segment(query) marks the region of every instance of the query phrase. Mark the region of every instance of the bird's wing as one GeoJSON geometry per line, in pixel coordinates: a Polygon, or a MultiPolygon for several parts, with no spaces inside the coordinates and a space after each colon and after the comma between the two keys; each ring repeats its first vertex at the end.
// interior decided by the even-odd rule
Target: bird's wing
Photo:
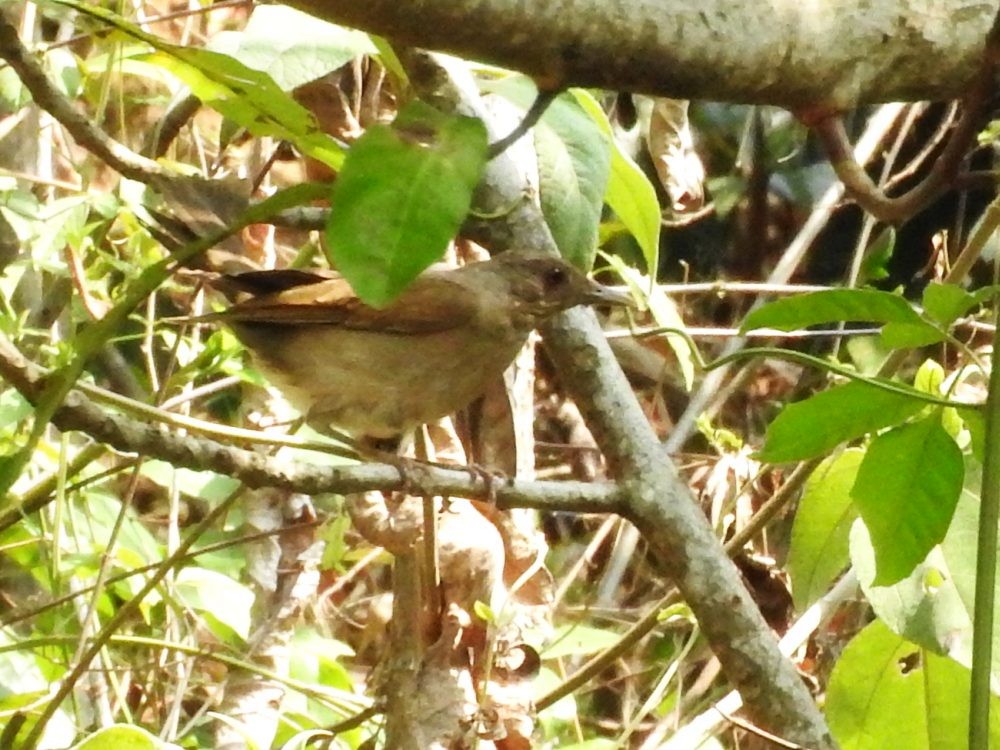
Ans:
{"type": "Polygon", "coordinates": [[[280,269],[276,270],[263,270],[224,275],[221,280],[213,283],[218,287],[225,285],[224,291],[235,290],[258,297],[265,295],[319,283],[330,280],[344,281],[336,272],[323,269],[280,269]]]}
{"type": "Polygon", "coordinates": [[[441,332],[463,325],[476,316],[478,297],[463,286],[442,275],[426,274],[413,283],[389,306],[379,309],[364,304],[342,278],[334,278],[312,283],[293,285],[280,291],[263,294],[236,304],[217,317],[235,322],[283,325],[335,325],[352,330],[371,330],[402,335],[441,332]]]}

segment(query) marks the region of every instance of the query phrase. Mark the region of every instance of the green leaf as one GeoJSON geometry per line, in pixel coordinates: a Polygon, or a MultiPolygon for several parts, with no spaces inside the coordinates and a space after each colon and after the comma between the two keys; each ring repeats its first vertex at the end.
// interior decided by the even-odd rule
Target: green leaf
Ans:
{"type": "Polygon", "coordinates": [[[965,425],[969,433],[970,441],[970,448],[974,457],[981,463],[984,459],[985,447],[985,416],[982,411],[974,409],[960,409],[958,412],[965,425]]]}
{"type": "Polygon", "coordinates": [[[849,562],[849,534],[858,514],[849,495],[865,452],[859,449],[849,449],[823,461],[806,482],[793,525],[787,565],[792,584],[793,601],[797,610],[802,611],[819,598],[849,562]]]}
{"type": "Polygon", "coordinates": [[[98,6],[73,0],[54,0],[113,27],[152,46],[156,51],[140,58],[170,71],[188,86],[196,97],[255,136],[265,135],[292,142],[300,151],[338,170],[343,161],[343,151],[331,137],[321,131],[311,113],[283,91],[268,74],[254,70],[235,59],[209,50],[172,45],[98,6]]]}
{"type": "MultiPolygon", "coordinates": [[[[951,578],[968,615],[970,623],[964,642],[971,646],[971,621],[974,608],[980,501],[980,493],[982,478],[981,467],[977,461],[969,460],[967,464],[966,480],[953,519],[941,548],[944,557],[952,574],[951,578]]],[[[995,625],[993,631],[993,641],[991,669],[995,679],[1000,679],[1000,628],[995,625]]],[[[995,582],[994,623],[1000,623],[1000,577],[995,582]]]]}
{"type": "MultiPolygon", "coordinates": [[[[876,570],[874,549],[864,523],[857,523],[851,534],[851,558],[866,597],[877,615],[893,632],[927,649],[950,657],[964,666],[970,666],[972,659],[972,613],[974,609],[979,506],[980,468],[971,458],[967,462],[966,481],[945,539],[907,578],[890,586],[872,586],[876,570]]],[[[994,629],[991,671],[1000,678],[1000,629],[994,629]]],[[[1000,621],[1000,580],[997,580],[995,606],[1000,621]]]]}
{"type": "Polygon", "coordinates": [[[0,392],[0,428],[8,429],[15,426],[30,415],[33,411],[33,406],[18,391],[11,389],[0,392]]]}
{"type": "Polygon", "coordinates": [[[888,265],[893,255],[896,241],[896,230],[891,226],[885,228],[868,248],[863,261],[860,273],[860,280],[864,283],[885,279],[889,276],[888,265]]]}
{"type": "Polygon", "coordinates": [[[473,604],[475,616],[487,623],[497,623],[496,615],[488,604],[477,599],[473,604]]]}
{"type": "Polygon", "coordinates": [[[255,136],[269,136],[292,143],[305,154],[335,169],[339,169],[344,159],[343,150],[332,137],[321,131],[312,114],[287,94],[266,74],[253,70],[233,58],[207,50],[170,46],[159,42],[157,51],[141,58],[167,69],[188,86],[196,97],[255,136]]]}
{"type": "Polygon", "coordinates": [[[562,95],[554,101],[535,130],[535,146],[538,160],[540,204],[553,237],[563,256],[585,272],[593,266],[597,246],[598,229],[610,168],[610,150],[591,120],[569,95],[562,95]]]}
{"type": "Polygon", "coordinates": [[[942,395],[942,386],[944,383],[946,375],[942,366],[937,362],[931,359],[927,359],[920,366],[914,376],[913,385],[915,389],[934,396],[938,396],[942,395]]]}
{"type": "Polygon", "coordinates": [[[141,471],[142,475],[164,488],[175,488],[179,491],[194,498],[199,498],[213,505],[223,500],[241,485],[238,479],[208,471],[197,471],[175,467],[163,461],[150,459],[142,463],[141,471]]]}
{"type": "Polygon", "coordinates": [[[767,429],[764,445],[758,456],[761,460],[773,463],[803,460],[827,453],[841,443],[901,422],[920,411],[924,403],[910,397],[887,391],[859,381],[828,389],[802,401],[790,404],[783,409],[767,429]]]}
{"type": "MultiPolygon", "coordinates": [[[[969,706],[969,671],[949,659],[926,651],[894,634],[881,621],[875,620],[848,644],[833,670],[826,696],[826,714],[834,737],[843,750],[937,750],[966,747],[966,725],[969,706]]],[[[991,725],[991,746],[1000,746],[1000,702],[993,696],[990,707],[991,725]]]]}
{"type": "Polygon", "coordinates": [[[820,324],[847,321],[909,324],[913,326],[927,325],[907,301],[897,294],[872,290],[854,289],[835,289],[814,292],[774,301],[750,313],[740,327],[743,332],[759,328],[772,328],[784,331],[790,331],[820,324]]]}
{"type": "MultiPolygon", "coordinates": [[[[572,94],[566,93],[555,98],[533,130],[538,164],[540,204],[547,223],[562,256],[586,272],[592,267],[597,247],[599,222],[610,171],[611,151],[608,139],[572,94]]],[[[510,76],[499,81],[491,82],[485,89],[498,93],[526,110],[535,97],[534,85],[524,76],[510,76]]]]}
{"type": "Polygon", "coordinates": [[[73,746],[72,750],[168,750],[179,749],[178,745],[165,742],[141,728],[136,726],[123,724],[103,728],[95,732],[78,744],[73,746]]]}
{"type": "Polygon", "coordinates": [[[961,451],[942,426],[939,411],[926,418],[894,429],[875,438],[870,445],[852,490],[852,496],[871,536],[877,563],[876,585],[892,584],[908,576],[936,545],[944,539],[962,488],[964,469],[961,451]]]}
{"type": "Polygon", "coordinates": [[[0,69],[0,109],[7,113],[15,113],[31,101],[31,95],[15,71],[8,65],[0,69]]]}
{"type": "Polygon", "coordinates": [[[348,658],[354,656],[354,651],[345,643],[322,635],[311,627],[301,627],[296,629],[289,644],[290,656],[289,672],[292,677],[302,681],[340,690],[351,691],[353,687],[352,680],[343,663],[348,658]]]}
{"type": "Polygon", "coordinates": [[[331,213],[326,232],[332,262],[366,303],[381,307],[392,301],[419,273],[441,257],[469,211],[472,193],[479,181],[486,160],[487,134],[481,122],[471,118],[445,115],[416,100],[401,111],[392,126],[374,125],[353,145],[333,189],[331,213]]]}
{"type": "Polygon", "coordinates": [[[938,282],[932,282],[925,288],[922,298],[922,304],[927,315],[946,328],[980,302],[974,296],[955,284],[946,284],[938,282]]]}
{"type": "Polygon", "coordinates": [[[571,94],[592,119],[611,146],[611,165],[604,200],[625,227],[635,238],[644,256],[649,274],[655,275],[659,265],[659,246],[661,226],[661,212],[655,189],[650,181],[630,156],[623,151],[617,140],[613,138],[611,127],[606,115],[597,100],[584,89],[570,89],[571,94]]]}
{"type": "Polygon", "coordinates": [[[604,650],[618,642],[619,636],[614,632],[582,625],[567,625],[556,629],[551,642],[541,653],[542,659],[552,659],[566,656],[585,655],[595,653],[604,650]]]}
{"type": "Polygon", "coordinates": [[[889,322],[883,327],[880,337],[882,344],[890,348],[916,348],[940,342],[945,338],[944,332],[925,322],[921,321],[915,324],[907,323],[889,322]]]}
{"type": "Polygon", "coordinates": [[[865,597],[878,617],[895,633],[937,654],[946,655],[967,666],[971,665],[971,618],[959,594],[953,570],[949,566],[949,561],[939,548],[935,548],[906,578],[887,586],[875,585],[876,567],[875,551],[870,536],[863,522],[858,521],[850,532],[850,555],[865,597]]]}
{"type": "Polygon", "coordinates": [[[250,68],[268,74],[282,90],[287,91],[320,78],[359,56],[376,54],[377,50],[368,35],[363,32],[338,26],[289,7],[281,5],[256,7],[243,31],[226,31],[215,35],[208,44],[209,49],[232,57],[250,68]]]}
{"type": "MultiPolygon", "coordinates": [[[[249,633],[254,595],[248,588],[229,577],[204,568],[185,567],[178,574],[174,590],[179,599],[190,608],[211,616],[245,640],[249,633]]],[[[212,629],[217,635],[224,638],[226,634],[212,629]]]]}

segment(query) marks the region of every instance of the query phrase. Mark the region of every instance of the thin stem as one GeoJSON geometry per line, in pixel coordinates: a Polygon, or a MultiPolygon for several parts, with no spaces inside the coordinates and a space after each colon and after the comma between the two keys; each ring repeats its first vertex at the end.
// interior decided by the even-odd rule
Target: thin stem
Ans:
{"type": "Polygon", "coordinates": [[[149,578],[144,586],[130,599],[123,603],[92,640],[90,644],[77,660],[75,666],[67,673],[22,745],[22,750],[33,750],[41,738],[47,724],[59,708],[62,702],[72,691],[75,685],[95,657],[113,637],[117,629],[136,611],[143,600],[163,579],[173,567],[184,560],[190,548],[200,536],[224,516],[242,493],[242,488],[231,494],[194,527],[188,536],[149,578]]]}
{"type": "MultiPolygon", "coordinates": [[[[986,423],[983,468],[981,485],[973,623],[971,689],[969,721],[969,747],[973,750],[986,750],[989,746],[989,720],[991,696],[991,667],[997,555],[998,521],[1000,517],[1000,332],[994,335],[989,390],[985,415],[986,423]]],[[[1000,327],[1000,305],[996,313],[996,322],[1000,327]]]]}

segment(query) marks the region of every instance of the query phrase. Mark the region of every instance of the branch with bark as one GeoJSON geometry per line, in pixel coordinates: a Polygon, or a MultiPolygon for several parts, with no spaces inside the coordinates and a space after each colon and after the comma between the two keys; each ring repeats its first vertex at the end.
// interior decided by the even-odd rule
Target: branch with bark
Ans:
{"type": "Polygon", "coordinates": [[[525,3],[514,0],[425,0],[403,3],[392,0],[294,0],[290,4],[325,19],[386,36],[395,42],[438,50],[524,72],[547,88],[574,86],[594,87],[674,98],[770,104],[801,110],[844,111],[865,103],[959,98],[976,77],[998,3],[975,0],[954,0],[941,4],[894,0],[873,3],[862,0],[821,4],[772,1],[749,3],[727,0],[692,3],[682,0],[575,0],[571,2],[525,3]]]}
{"type": "MultiPolygon", "coordinates": [[[[111,413],[78,390],[73,390],[53,417],[53,424],[64,431],[79,431],[122,452],[145,454],[188,469],[211,471],[236,478],[250,488],[271,487],[294,490],[308,494],[365,492],[370,490],[397,491],[404,489],[398,468],[388,464],[370,463],[337,467],[329,467],[271,457],[196,435],[184,434],[148,420],[111,413]]],[[[623,508],[621,491],[614,483],[603,483],[507,480],[490,484],[482,476],[460,469],[415,464],[407,479],[426,494],[486,499],[492,497],[500,509],[517,507],[597,513],[618,512],[623,508]]],[[[46,386],[46,377],[19,352],[5,336],[0,335],[0,377],[12,385],[29,401],[36,399],[46,386]]],[[[0,530],[14,524],[26,513],[36,512],[51,497],[43,497],[32,507],[15,506],[0,514],[0,530]]]]}
{"type": "MultiPolygon", "coordinates": [[[[740,690],[753,722],[784,738],[819,749],[834,746],[822,716],[791,662],[781,655],[775,639],[691,493],[654,434],[592,311],[575,308],[557,317],[542,331],[546,346],[625,493],[622,513],[642,531],[663,570],[691,607],[731,681],[740,690]]],[[[494,220],[474,220],[468,229],[486,237],[494,249],[518,248],[542,252],[558,252],[539,209],[530,201],[517,200],[525,189],[524,175],[515,160],[504,154],[490,162],[479,190],[481,216],[500,206],[514,207],[494,220]]],[[[474,82],[460,71],[446,68],[430,54],[412,51],[401,56],[420,95],[449,110],[480,117],[490,129],[491,117],[481,104],[474,82]]]]}

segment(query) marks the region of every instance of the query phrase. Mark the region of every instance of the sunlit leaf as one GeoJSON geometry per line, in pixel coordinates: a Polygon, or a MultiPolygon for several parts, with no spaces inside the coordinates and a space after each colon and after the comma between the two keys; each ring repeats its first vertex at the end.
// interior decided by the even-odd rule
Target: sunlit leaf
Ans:
{"type": "MultiPolygon", "coordinates": [[[[967,718],[969,707],[969,674],[967,669],[949,659],[924,650],[894,634],[880,621],[876,620],[855,637],[845,648],[832,673],[826,694],[825,711],[834,737],[843,750],[884,750],[888,748],[911,750],[935,750],[966,747],[967,718]]],[[[1000,704],[994,695],[990,705],[991,727],[991,746],[1000,742],[1000,704]]]]}
{"type": "Polygon", "coordinates": [[[281,5],[255,7],[243,31],[226,31],[215,35],[208,43],[208,49],[231,56],[251,68],[268,74],[285,91],[317,79],[339,68],[357,56],[374,54],[378,51],[366,33],[341,27],[295,9],[281,5]]]}
{"type": "Polygon", "coordinates": [[[578,102],[594,121],[611,145],[611,164],[604,200],[625,227],[634,237],[644,256],[648,274],[655,275],[659,266],[659,248],[661,225],[661,215],[659,203],[653,185],[632,158],[624,152],[612,134],[610,123],[596,99],[588,92],[582,89],[572,89],[571,92],[578,102]]]}
{"type": "Polygon", "coordinates": [[[304,153],[336,169],[343,162],[343,151],[331,137],[321,131],[311,113],[283,91],[268,74],[253,69],[231,57],[205,49],[173,45],[97,5],[70,0],[54,0],[115,28],[129,36],[149,44],[156,51],[140,58],[169,70],[189,87],[195,96],[254,135],[266,135],[291,142],[304,153]]]}
{"type": "Polygon", "coordinates": [[[416,100],[400,112],[392,126],[374,125],[353,145],[334,186],[331,213],[326,232],[332,262],[366,303],[380,307],[390,302],[424,269],[441,258],[469,211],[473,191],[479,181],[485,163],[487,147],[486,132],[481,122],[472,118],[445,115],[416,100]]]}
{"type": "Polygon", "coordinates": [[[849,564],[849,534],[857,512],[849,495],[865,452],[859,449],[848,449],[826,460],[814,471],[806,482],[793,525],[787,565],[792,584],[793,601],[797,610],[802,611],[824,594],[829,584],[849,564]]]}
{"type": "Polygon", "coordinates": [[[749,314],[741,326],[742,332],[760,328],[772,328],[784,331],[789,331],[826,323],[849,322],[899,323],[918,326],[925,323],[908,302],[899,295],[873,290],[851,289],[831,289],[783,298],[767,304],[749,314]]]}
{"type": "MultiPolygon", "coordinates": [[[[584,270],[590,270],[595,257],[601,211],[609,177],[612,150],[608,138],[572,94],[566,93],[553,100],[533,130],[539,177],[539,198],[544,216],[561,254],[568,260],[584,270]]],[[[491,82],[487,89],[503,96],[526,110],[534,99],[536,92],[530,80],[522,76],[510,76],[499,81],[491,82]]]]}
{"type": "Polygon", "coordinates": [[[945,536],[962,488],[964,469],[961,451],[941,425],[940,415],[935,412],[924,419],[892,429],[873,440],[861,465],[851,494],[871,536],[877,563],[876,585],[890,584],[905,578],[945,536]]]}
{"type": "Polygon", "coordinates": [[[808,459],[828,452],[841,443],[858,438],[882,428],[902,422],[919,411],[925,405],[914,398],[884,390],[863,382],[853,382],[834,387],[803,400],[785,406],[767,429],[764,445],[759,454],[761,460],[773,463],[808,459]]]}

